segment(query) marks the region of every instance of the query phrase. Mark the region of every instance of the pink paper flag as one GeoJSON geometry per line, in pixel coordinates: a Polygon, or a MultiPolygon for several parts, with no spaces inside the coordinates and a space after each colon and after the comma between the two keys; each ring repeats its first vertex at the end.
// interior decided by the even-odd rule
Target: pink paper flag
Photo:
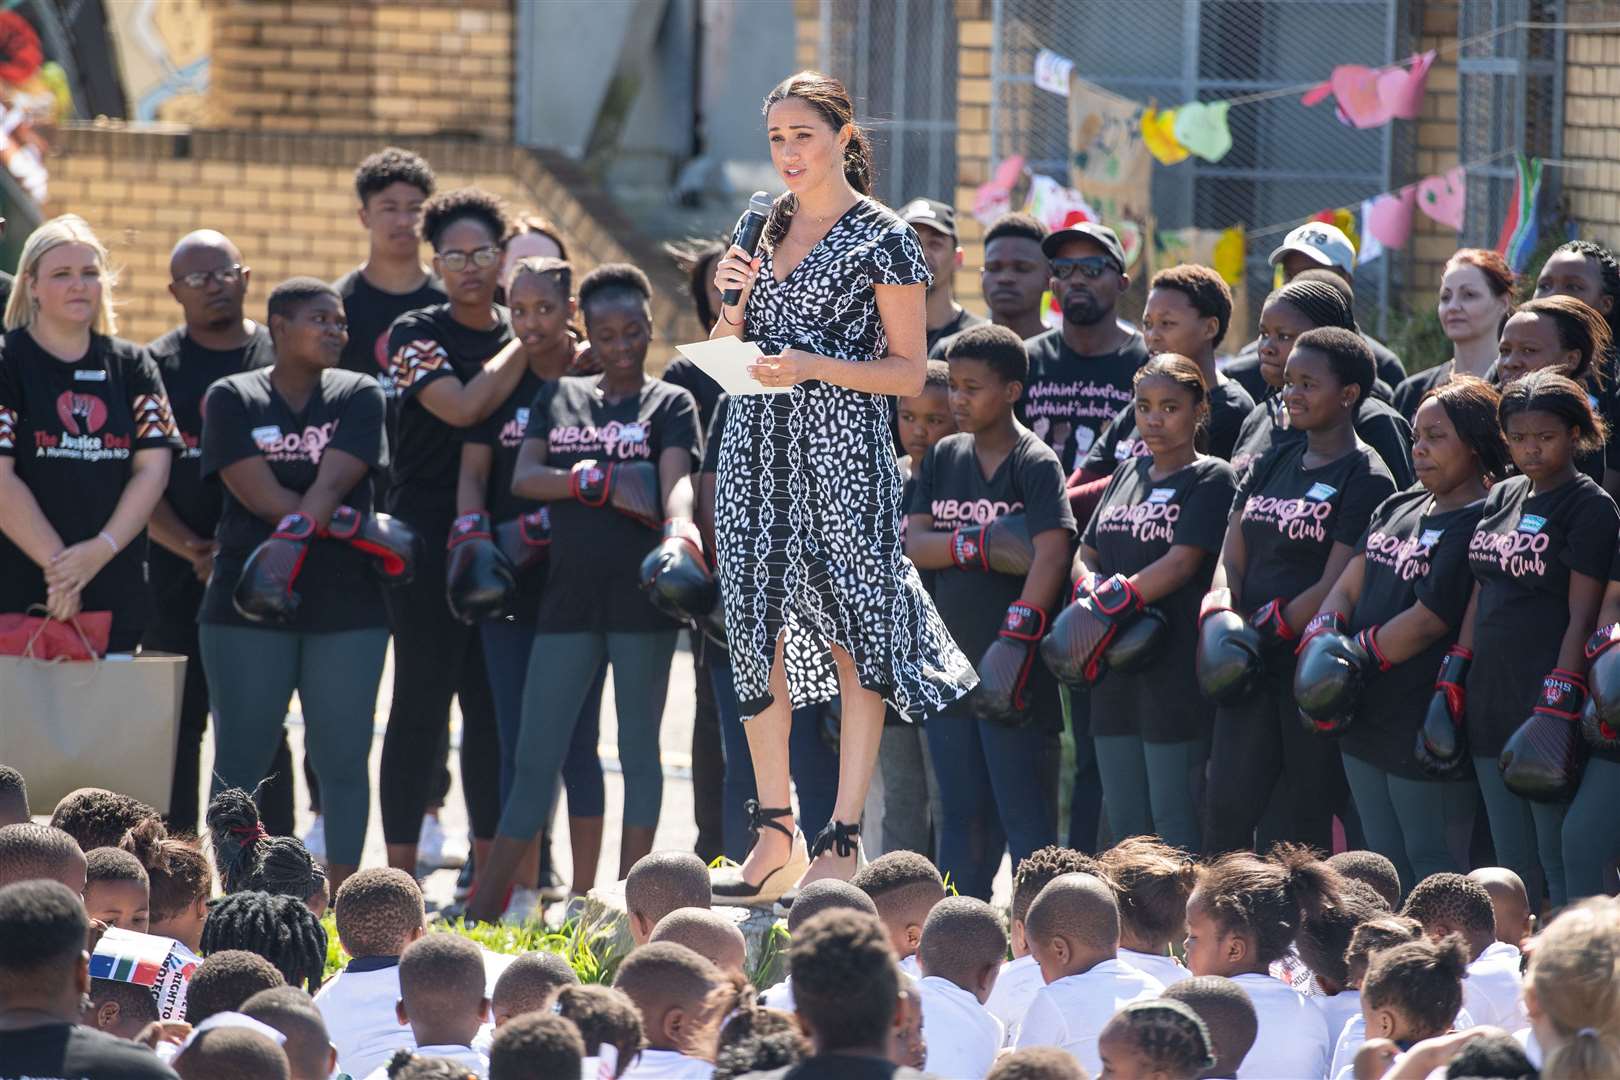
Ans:
{"type": "Polygon", "coordinates": [[[1455,231],[1463,231],[1466,207],[1466,175],[1463,167],[1458,166],[1441,174],[1425,178],[1417,185],[1417,206],[1431,219],[1455,231]]]}
{"type": "Polygon", "coordinates": [[[1394,193],[1385,193],[1374,198],[1369,204],[1364,225],[1365,230],[1384,247],[1399,249],[1406,245],[1410,237],[1415,203],[1415,186],[1407,186],[1394,193]]]}
{"type": "Polygon", "coordinates": [[[1350,64],[1336,66],[1327,82],[1314,87],[1300,98],[1303,105],[1312,106],[1326,99],[1330,92],[1336,101],[1341,117],[1357,128],[1378,127],[1394,118],[1414,119],[1420,114],[1427,76],[1437,54],[1434,50],[1414,56],[1404,66],[1379,68],[1350,64]]]}
{"type": "Polygon", "coordinates": [[[973,212],[976,219],[987,225],[1002,214],[1011,209],[1010,202],[1011,192],[1022,176],[1025,160],[1022,155],[1014,155],[1000,162],[990,180],[976,188],[973,212]]]}
{"type": "Polygon", "coordinates": [[[1435,49],[1422,54],[1412,56],[1407,69],[1385,72],[1386,76],[1392,75],[1397,76],[1386,83],[1384,77],[1380,78],[1380,95],[1395,118],[1416,119],[1421,111],[1427,76],[1437,56],[1435,49]]]}

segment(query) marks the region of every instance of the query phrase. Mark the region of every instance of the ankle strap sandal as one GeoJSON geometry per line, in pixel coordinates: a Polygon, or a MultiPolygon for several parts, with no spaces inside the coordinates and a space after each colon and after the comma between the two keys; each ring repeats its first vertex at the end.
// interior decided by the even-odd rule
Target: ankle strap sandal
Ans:
{"type": "Polygon", "coordinates": [[[845,858],[855,855],[858,849],[860,830],[859,824],[846,824],[830,819],[828,823],[818,834],[810,851],[811,860],[832,849],[838,857],[845,858]]]}
{"type": "Polygon", "coordinates": [[[750,834],[756,837],[765,828],[773,829],[792,839],[795,832],[775,819],[781,817],[793,817],[792,807],[780,808],[763,808],[756,799],[748,799],[745,804],[745,810],[748,816],[750,834]]]}

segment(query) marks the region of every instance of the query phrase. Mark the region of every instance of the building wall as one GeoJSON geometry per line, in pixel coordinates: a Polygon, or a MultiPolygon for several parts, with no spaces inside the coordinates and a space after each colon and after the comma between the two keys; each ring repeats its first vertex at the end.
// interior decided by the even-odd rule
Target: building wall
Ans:
{"type": "Polygon", "coordinates": [[[991,166],[989,124],[991,95],[990,64],[993,30],[989,0],[955,0],[958,32],[957,149],[957,187],[955,199],[959,237],[965,256],[955,278],[955,294],[960,302],[976,311],[984,311],[979,270],[983,260],[983,227],[973,215],[975,188],[989,179],[991,166]]]}
{"type": "Polygon", "coordinates": [[[1581,236],[1613,247],[1620,243],[1620,32],[1600,30],[1570,33],[1566,42],[1563,160],[1581,163],[1561,171],[1562,188],[1570,216],[1579,224],[1581,236]]]}
{"type": "MultiPolygon", "coordinates": [[[[1422,9],[1422,23],[1417,52],[1452,46],[1453,52],[1442,51],[1429,72],[1422,112],[1417,121],[1417,149],[1415,167],[1417,176],[1437,175],[1459,164],[1458,115],[1458,74],[1454,49],[1458,31],[1458,0],[1427,0],[1422,9]]],[[[1435,304],[1443,264],[1458,247],[1459,235],[1417,211],[1413,218],[1413,236],[1406,279],[1405,302],[1410,310],[1419,311],[1435,304]]]]}

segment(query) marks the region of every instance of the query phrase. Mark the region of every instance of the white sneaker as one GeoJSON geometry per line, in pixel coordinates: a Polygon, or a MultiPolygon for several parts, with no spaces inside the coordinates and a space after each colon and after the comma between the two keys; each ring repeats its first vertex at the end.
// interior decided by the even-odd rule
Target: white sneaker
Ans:
{"type": "Polygon", "coordinates": [[[318,863],[325,862],[326,858],[324,819],[324,814],[317,814],[311,826],[302,838],[302,842],[314,860],[318,863]]]}
{"type": "Polygon", "coordinates": [[[538,889],[519,886],[513,889],[507,906],[500,919],[503,925],[521,926],[533,919],[541,917],[541,893],[538,889]]]}
{"type": "Polygon", "coordinates": [[[425,815],[422,821],[418,842],[417,862],[419,867],[429,870],[461,867],[466,862],[466,853],[447,849],[445,832],[437,816],[425,815]]]}

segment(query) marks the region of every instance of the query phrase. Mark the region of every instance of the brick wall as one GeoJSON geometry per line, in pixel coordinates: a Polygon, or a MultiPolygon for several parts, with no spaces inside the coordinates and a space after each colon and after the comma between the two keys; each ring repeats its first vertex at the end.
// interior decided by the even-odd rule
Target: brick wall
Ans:
{"type": "MultiPolygon", "coordinates": [[[[1429,72],[1422,112],[1417,120],[1415,169],[1418,177],[1436,175],[1459,164],[1458,149],[1458,74],[1454,52],[1442,52],[1429,72]]],[[[1410,311],[1419,311],[1435,305],[1443,263],[1458,248],[1458,235],[1418,211],[1413,217],[1413,240],[1409,250],[1405,302],[1410,311]]],[[[1418,52],[1455,45],[1458,29],[1458,0],[1427,0],[1423,7],[1421,32],[1416,48],[1418,52]]]]}
{"type": "MultiPolygon", "coordinates": [[[[85,216],[106,243],[123,274],[116,290],[122,336],[145,342],[176,324],[180,310],[167,292],[169,251],[182,234],[202,226],[218,229],[234,239],[254,273],[248,298],[249,314],[260,319],[270,287],[290,276],[306,273],[333,280],[365,259],[367,238],[357,219],[352,177],[355,163],[381,146],[375,138],[228,132],[154,133],[107,127],[65,131],[52,160],[50,215],[71,212],[85,216]]],[[[579,274],[605,261],[630,261],[644,268],[655,284],[655,366],[663,364],[671,344],[699,339],[704,333],[690,314],[682,280],[658,247],[643,239],[602,194],[567,161],[512,146],[467,139],[421,138],[398,140],[433,163],[441,190],[474,183],[507,199],[513,210],[539,210],[565,229],[579,274]]]]}
{"type": "Polygon", "coordinates": [[[1612,246],[1620,242],[1620,33],[1609,31],[1570,32],[1566,44],[1566,70],[1564,108],[1563,159],[1582,164],[1562,170],[1559,177],[1569,213],[1579,225],[1581,236],[1612,246]]]}
{"type": "Polygon", "coordinates": [[[794,0],[795,38],[795,70],[817,69],[820,65],[820,39],[821,35],[820,0],[794,0]]]}
{"type": "Polygon", "coordinates": [[[983,227],[973,215],[975,189],[990,177],[989,107],[991,102],[990,51],[993,35],[990,5],[986,0],[956,0],[958,40],[957,145],[957,187],[955,199],[959,236],[964,252],[963,264],[956,274],[954,294],[960,303],[974,311],[985,312],[978,269],[983,264],[983,227]]]}
{"type": "Polygon", "coordinates": [[[212,0],[212,66],[206,113],[211,126],[241,130],[424,134],[469,133],[502,140],[511,138],[515,40],[511,0],[344,0],[212,0]]]}

